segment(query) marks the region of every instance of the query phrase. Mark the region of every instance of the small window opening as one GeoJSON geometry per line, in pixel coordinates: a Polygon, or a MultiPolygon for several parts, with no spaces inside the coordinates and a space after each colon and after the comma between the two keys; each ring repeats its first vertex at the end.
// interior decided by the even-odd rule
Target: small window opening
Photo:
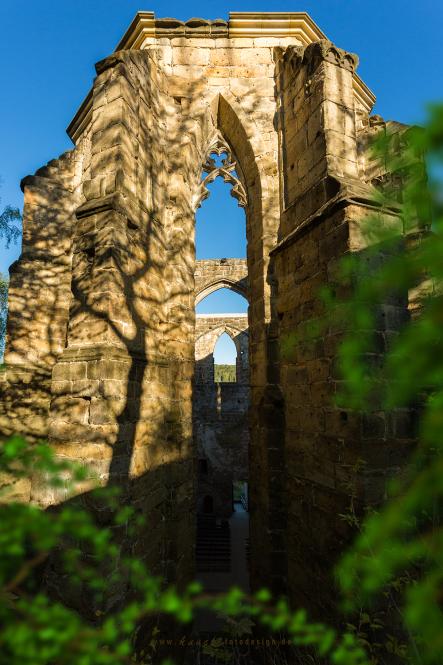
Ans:
{"type": "Polygon", "coordinates": [[[214,351],[214,383],[233,383],[237,381],[237,350],[235,344],[231,338],[227,333],[223,333],[218,339],[214,351]]]}

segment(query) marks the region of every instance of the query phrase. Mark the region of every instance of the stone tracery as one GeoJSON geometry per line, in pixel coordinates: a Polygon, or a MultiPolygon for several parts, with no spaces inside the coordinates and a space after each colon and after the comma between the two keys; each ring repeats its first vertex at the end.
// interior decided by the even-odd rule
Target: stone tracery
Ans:
{"type": "Polygon", "coordinates": [[[195,209],[199,208],[204,200],[208,197],[210,193],[206,187],[219,176],[223,178],[224,182],[232,185],[231,196],[237,199],[239,207],[246,207],[247,203],[247,196],[246,191],[236,172],[237,167],[237,163],[233,158],[231,149],[220,133],[218,132],[211,142],[206,154],[206,158],[202,166],[203,173],[207,174],[200,184],[198,193],[195,198],[195,209]],[[211,155],[215,154],[219,156],[226,155],[222,160],[221,165],[217,165],[216,161],[211,155]]]}

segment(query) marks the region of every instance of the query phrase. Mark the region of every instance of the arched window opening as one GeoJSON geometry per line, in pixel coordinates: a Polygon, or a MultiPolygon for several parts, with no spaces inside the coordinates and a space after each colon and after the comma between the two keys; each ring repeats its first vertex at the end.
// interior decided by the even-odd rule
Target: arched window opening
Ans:
{"type": "Polygon", "coordinates": [[[237,512],[248,511],[248,482],[241,480],[233,480],[233,496],[234,510],[237,512]]]}
{"type": "MultiPolygon", "coordinates": [[[[196,564],[198,572],[206,574],[210,571],[228,572],[232,571],[231,547],[242,551],[247,531],[247,517],[239,511],[244,504],[245,489],[249,473],[248,462],[249,431],[248,426],[249,393],[248,320],[248,300],[250,289],[247,272],[246,249],[246,221],[243,209],[247,206],[248,198],[241,170],[223,136],[216,132],[203,159],[202,177],[194,198],[196,255],[195,276],[195,369],[193,387],[193,429],[198,457],[196,490],[197,498],[196,564]],[[231,519],[242,520],[242,530],[237,530],[237,522],[233,526],[233,539],[231,544],[231,519]],[[236,505],[234,510],[234,483],[238,478],[242,479],[242,487],[236,487],[236,505]]],[[[248,578],[246,549],[241,557],[246,586],[248,578]]]]}
{"type": "Polygon", "coordinates": [[[223,333],[218,339],[214,349],[214,383],[233,383],[237,381],[237,350],[235,344],[231,338],[227,333],[223,333]]]}
{"type": "Polygon", "coordinates": [[[207,296],[196,305],[196,314],[221,314],[230,313],[247,314],[248,308],[248,302],[244,297],[230,289],[226,288],[220,288],[207,296]]]}
{"type": "Polygon", "coordinates": [[[230,185],[224,182],[221,177],[217,177],[213,182],[207,185],[209,196],[202,204],[196,213],[196,259],[233,257],[246,258],[246,228],[244,211],[238,206],[238,202],[230,195],[230,185]]]}

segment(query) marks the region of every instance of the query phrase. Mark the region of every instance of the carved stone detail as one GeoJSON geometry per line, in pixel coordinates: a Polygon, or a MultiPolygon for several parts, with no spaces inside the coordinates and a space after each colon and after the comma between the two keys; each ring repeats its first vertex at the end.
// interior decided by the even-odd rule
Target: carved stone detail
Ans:
{"type": "Polygon", "coordinates": [[[155,35],[161,37],[175,37],[179,36],[188,37],[203,35],[206,37],[218,36],[228,36],[228,22],[222,19],[208,20],[197,17],[184,22],[174,18],[160,18],[155,20],[155,35]]]}
{"type": "Polygon", "coordinates": [[[321,39],[310,44],[305,48],[298,46],[290,46],[280,55],[289,66],[294,70],[298,70],[302,62],[307,63],[311,72],[313,72],[319,66],[322,61],[326,61],[355,73],[358,63],[358,56],[337,47],[333,43],[326,39],[321,39]]]}
{"type": "Polygon", "coordinates": [[[195,209],[198,209],[203,201],[209,196],[208,184],[212,182],[219,176],[223,177],[223,181],[232,185],[231,196],[237,199],[239,207],[246,207],[247,203],[247,197],[246,190],[235,172],[236,168],[236,162],[233,158],[231,150],[221,134],[217,133],[211,142],[206,153],[206,158],[202,166],[203,173],[207,174],[200,184],[199,189],[194,201],[195,209]],[[226,153],[226,157],[222,161],[221,166],[217,166],[215,159],[211,155],[215,153],[219,156],[226,153]]]}
{"type": "Polygon", "coordinates": [[[358,56],[337,47],[330,41],[326,39],[322,39],[312,43],[307,46],[304,53],[304,61],[309,63],[312,70],[317,68],[321,61],[325,60],[333,64],[348,70],[354,73],[358,65],[358,56]]]}

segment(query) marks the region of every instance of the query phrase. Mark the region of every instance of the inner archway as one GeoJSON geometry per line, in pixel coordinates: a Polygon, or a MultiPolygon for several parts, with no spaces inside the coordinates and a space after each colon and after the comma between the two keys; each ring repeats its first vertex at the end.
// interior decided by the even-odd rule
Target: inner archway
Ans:
{"type": "Polygon", "coordinates": [[[247,202],[235,169],[232,155],[216,150],[209,154],[203,173],[201,196],[202,205],[196,213],[196,250],[195,291],[196,324],[195,341],[195,371],[193,399],[193,427],[198,467],[196,507],[197,511],[197,572],[202,583],[211,589],[216,583],[221,591],[233,584],[235,571],[243,570],[242,585],[247,592],[249,586],[247,559],[249,517],[245,505],[239,501],[239,493],[233,491],[241,480],[245,486],[249,477],[248,456],[249,434],[248,424],[249,390],[248,275],[246,257],[246,228],[244,212],[230,195],[230,189],[243,207],[247,202]],[[212,500],[212,511],[207,510],[209,495],[212,500]],[[212,576],[217,573],[216,581],[212,576]]]}
{"type": "Polygon", "coordinates": [[[196,297],[196,314],[229,314],[236,313],[247,314],[248,310],[248,302],[245,295],[240,295],[239,290],[235,290],[230,286],[220,286],[218,280],[214,280],[214,290],[203,298],[196,297]]]}

